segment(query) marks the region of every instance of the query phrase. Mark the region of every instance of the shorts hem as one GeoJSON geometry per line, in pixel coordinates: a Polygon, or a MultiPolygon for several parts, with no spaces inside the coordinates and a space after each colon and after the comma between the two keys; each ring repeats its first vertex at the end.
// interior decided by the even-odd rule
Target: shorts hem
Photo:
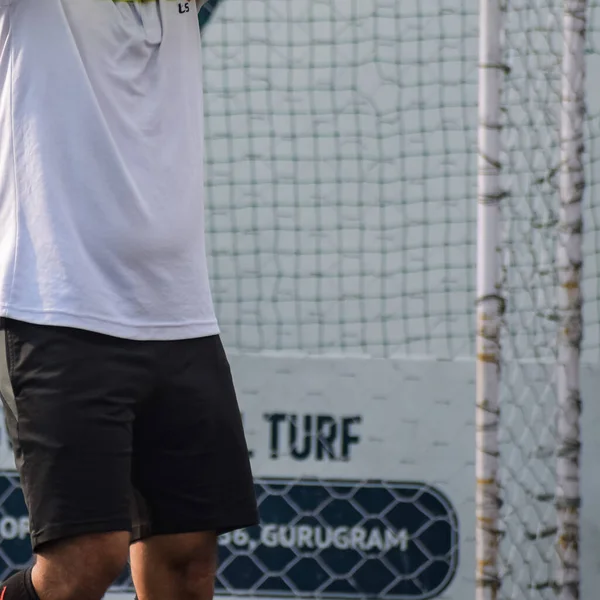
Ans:
{"type": "Polygon", "coordinates": [[[208,519],[203,521],[198,521],[194,523],[179,523],[168,525],[162,525],[155,526],[144,524],[134,526],[132,532],[132,543],[156,536],[165,535],[172,535],[201,532],[216,531],[217,535],[221,535],[233,531],[259,525],[260,520],[256,513],[252,513],[235,519],[227,520],[208,519]]]}
{"type": "Polygon", "coordinates": [[[32,532],[30,535],[31,544],[34,552],[42,546],[47,543],[89,534],[119,532],[123,531],[128,532],[132,531],[131,519],[123,519],[85,523],[77,523],[56,525],[47,527],[39,532],[32,532]]]}

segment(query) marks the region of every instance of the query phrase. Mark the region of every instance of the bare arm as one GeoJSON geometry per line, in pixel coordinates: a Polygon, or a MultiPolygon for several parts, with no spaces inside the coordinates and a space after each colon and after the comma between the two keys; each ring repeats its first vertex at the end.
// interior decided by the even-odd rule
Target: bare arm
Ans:
{"type": "Polygon", "coordinates": [[[199,12],[199,22],[201,31],[206,25],[209,21],[215,10],[217,6],[222,0],[196,0],[198,6],[199,12]]]}

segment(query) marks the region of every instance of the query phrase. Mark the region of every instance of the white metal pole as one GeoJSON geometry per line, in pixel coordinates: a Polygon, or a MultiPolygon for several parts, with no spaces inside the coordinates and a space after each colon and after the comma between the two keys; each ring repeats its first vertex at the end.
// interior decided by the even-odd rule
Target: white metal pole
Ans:
{"type": "Polygon", "coordinates": [[[480,0],[479,88],[478,167],[478,212],[477,259],[476,408],[476,600],[495,600],[500,583],[498,567],[499,525],[499,498],[498,475],[499,450],[498,439],[499,409],[500,331],[504,304],[501,293],[501,224],[500,205],[503,195],[500,172],[501,148],[501,87],[504,75],[501,44],[502,14],[500,0],[480,0]]]}
{"type": "Polygon", "coordinates": [[[579,530],[580,480],[579,465],[581,441],[580,436],[580,420],[581,406],[579,376],[580,346],[582,334],[582,305],[581,282],[582,254],[582,201],[584,186],[583,148],[585,111],[585,45],[587,0],[564,0],[561,121],[560,207],[557,252],[559,327],[557,378],[558,411],[557,426],[558,441],[556,502],[558,526],[557,550],[558,556],[557,582],[559,600],[579,600],[579,530]]]}

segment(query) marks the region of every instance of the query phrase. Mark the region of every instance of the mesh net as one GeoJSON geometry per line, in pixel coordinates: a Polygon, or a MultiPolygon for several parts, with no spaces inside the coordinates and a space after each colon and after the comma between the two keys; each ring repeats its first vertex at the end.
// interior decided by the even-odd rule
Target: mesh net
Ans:
{"type": "MultiPolygon", "coordinates": [[[[505,225],[505,293],[507,308],[502,336],[503,360],[500,437],[501,445],[502,528],[504,533],[501,549],[502,598],[554,598],[556,575],[556,490],[557,420],[560,416],[556,396],[557,326],[558,319],[556,258],[558,235],[562,55],[563,51],[563,3],[551,0],[535,1],[507,0],[505,8],[505,50],[508,68],[503,99],[503,160],[507,193],[503,209],[505,225]]],[[[584,198],[584,263],[583,284],[585,332],[581,360],[590,363],[598,360],[598,208],[594,203],[598,182],[597,170],[600,111],[599,95],[594,88],[594,70],[598,63],[600,14],[597,3],[592,2],[589,13],[587,70],[590,74],[586,100],[588,111],[585,133],[586,191],[584,198]]]]}
{"type": "Polygon", "coordinates": [[[475,223],[475,178],[477,71],[477,13],[472,3],[456,1],[415,2],[300,1],[290,2],[227,0],[205,32],[206,119],[209,244],[214,291],[219,317],[229,346],[243,351],[286,350],[323,354],[416,355],[454,356],[471,354],[475,223]]]}
{"type": "MultiPolygon", "coordinates": [[[[204,33],[207,131],[208,241],[215,299],[228,346],[244,351],[289,350],[320,354],[331,352],[448,357],[473,356],[473,321],[476,175],[478,13],[473,3],[454,0],[415,2],[299,1],[285,4],[267,0],[227,0],[204,33]]],[[[550,357],[557,328],[553,322],[555,278],[552,265],[556,233],[562,3],[557,0],[539,0],[533,3],[506,2],[506,52],[511,71],[506,84],[505,161],[511,189],[504,215],[507,225],[506,257],[512,276],[506,287],[511,297],[508,334],[517,344],[511,357],[550,357]]],[[[597,183],[599,92],[592,86],[588,89],[585,307],[586,319],[585,361],[596,361],[599,334],[597,258],[598,209],[591,202],[597,183]]],[[[600,9],[591,1],[588,70],[597,65],[600,9]]]]}
{"type": "MultiPolygon", "coordinates": [[[[452,358],[474,355],[474,299],[478,24],[477,5],[459,0],[360,2],[344,0],[282,2],[228,0],[206,34],[208,223],[214,291],[224,335],[230,347],[246,352],[269,350],[325,354],[452,358]]],[[[556,270],[562,35],[562,3],[557,0],[505,1],[505,53],[509,70],[504,91],[504,171],[508,194],[503,207],[506,311],[503,335],[502,462],[503,538],[501,550],[502,598],[552,598],[556,515],[554,510],[557,401],[554,386],[557,329],[556,270]]],[[[597,188],[600,93],[590,84],[587,95],[584,299],[585,330],[583,361],[597,362],[599,333],[598,210],[592,201],[597,188]]],[[[600,12],[596,1],[589,3],[588,71],[598,68],[600,12]]]]}

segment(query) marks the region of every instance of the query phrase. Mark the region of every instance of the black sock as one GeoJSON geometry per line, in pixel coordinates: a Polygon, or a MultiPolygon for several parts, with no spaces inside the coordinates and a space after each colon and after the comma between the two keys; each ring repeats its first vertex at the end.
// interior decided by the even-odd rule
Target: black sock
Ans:
{"type": "Polygon", "coordinates": [[[40,600],[36,592],[32,582],[32,567],[25,570],[17,572],[0,584],[0,600],[40,600]]]}

